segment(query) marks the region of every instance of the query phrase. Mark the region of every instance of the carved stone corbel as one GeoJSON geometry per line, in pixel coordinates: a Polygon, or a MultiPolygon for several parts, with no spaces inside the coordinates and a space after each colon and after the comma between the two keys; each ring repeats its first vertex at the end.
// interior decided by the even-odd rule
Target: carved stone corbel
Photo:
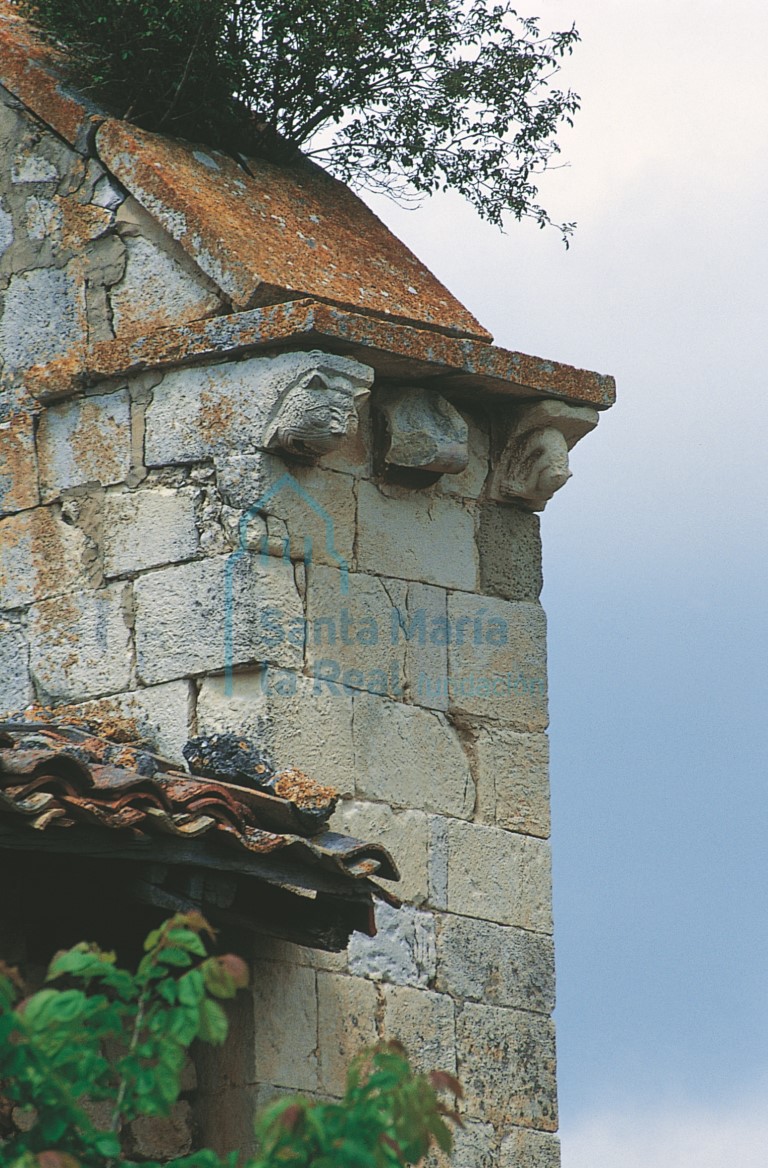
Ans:
{"type": "Polygon", "coordinates": [[[597,425],[599,413],[591,407],[573,406],[557,400],[546,400],[522,408],[516,415],[506,436],[502,451],[491,474],[489,485],[489,497],[501,501],[516,501],[533,511],[543,510],[549,500],[565,483],[571,475],[568,453],[579,440],[597,425]]]}
{"type": "Polygon", "coordinates": [[[317,352],[302,355],[302,370],[281,389],[265,429],[264,444],[267,449],[279,451],[305,462],[312,462],[335,449],[348,437],[356,433],[358,426],[358,407],[370,393],[373,371],[353,360],[317,352]]]}
{"type": "Polygon", "coordinates": [[[466,469],[469,459],[468,430],[466,422],[455,408],[437,392],[421,388],[407,388],[383,391],[375,398],[375,405],[384,423],[383,460],[386,467],[423,472],[435,475],[460,473],[466,469]]]}

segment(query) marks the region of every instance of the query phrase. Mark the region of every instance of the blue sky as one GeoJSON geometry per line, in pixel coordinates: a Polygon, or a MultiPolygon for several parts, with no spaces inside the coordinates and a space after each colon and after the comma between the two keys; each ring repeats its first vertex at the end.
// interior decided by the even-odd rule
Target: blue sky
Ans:
{"type": "Polygon", "coordinates": [[[569,167],[547,176],[541,190],[552,215],[579,221],[575,242],[566,254],[554,233],[512,224],[504,237],[479,222],[458,200],[442,197],[411,213],[372,199],[377,211],[506,346],[616,375],[619,403],[573,453],[573,478],[543,515],[546,607],[549,619],[560,1089],[564,1168],[763,1168],[768,1159],[768,770],[765,451],[768,428],[767,338],[768,94],[765,60],[768,13],[760,0],[645,0],[534,0],[524,7],[554,26],[575,19],[584,39],[567,71],[584,104],[575,129],[562,140],[569,167]]]}

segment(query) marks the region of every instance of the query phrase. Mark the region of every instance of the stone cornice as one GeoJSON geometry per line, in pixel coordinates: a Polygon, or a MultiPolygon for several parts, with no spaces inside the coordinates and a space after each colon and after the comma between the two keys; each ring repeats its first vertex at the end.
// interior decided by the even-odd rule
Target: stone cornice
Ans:
{"type": "Polygon", "coordinates": [[[345,310],[306,298],[156,331],[145,336],[101,342],[61,360],[29,370],[25,378],[28,391],[41,402],[64,398],[96,383],[146,371],[221,361],[253,352],[318,348],[328,352],[351,356],[374,368],[378,381],[429,386],[454,399],[464,401],[551,398],[605,410],[615,402],[615,382],[613,377],[501,348],[484,342],[457,338],[345,310]]]}

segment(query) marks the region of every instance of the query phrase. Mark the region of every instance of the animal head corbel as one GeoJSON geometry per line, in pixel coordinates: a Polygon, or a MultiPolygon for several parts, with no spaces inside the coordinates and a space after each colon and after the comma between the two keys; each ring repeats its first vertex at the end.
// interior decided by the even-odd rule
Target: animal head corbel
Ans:
{"type": "Polygon", "coordinates": [[[575,406],[556,400],[547,400],[525,406],[516,413],[508,429],[503,447],[492,472],[489,487],[490,498],[500,501],[515,501],[533,511],[543,510],[549,500],[565,483],[571,475],[568,454],[575,444],[598,424],[598,412],[591,407],[575,406]]]}
{"type": "Polygon", "coordinates": [[[264,444],[267,449],[279,451],[305,462],[313,462],[337,448],[346,438],[355,435],[358,427],[358,407],[369,395],[373,377],[373,370],[350,359],[315,352],[307,354],[307,366],[299,376],[295,376],[280,392],[265,430],[264,444]]]}

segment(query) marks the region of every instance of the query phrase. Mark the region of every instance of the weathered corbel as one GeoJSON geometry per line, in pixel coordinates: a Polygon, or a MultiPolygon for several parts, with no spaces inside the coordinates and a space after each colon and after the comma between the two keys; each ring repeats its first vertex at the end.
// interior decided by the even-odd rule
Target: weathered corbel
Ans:
{"type": "Polygon", "coordinates": [[[427,473],[435,475],[460,473],[466,469],[469,459],[468,430],[466,422],[455,408],[437,392],[421,388],[407,388],[378,392],[374,403],[383,421],[383,441],[382,460],[386,468],[427,473]]]}
{"type": "Polygon", "coordinates": [[[370,368],[350,359],[316,352],[306,353],[305,368],[281,389],[265,429],[264,444],[267,449],[280,451],[304,462],[312,462],[335,449],[347,438],[355,434],[358,427],[358,407],[369,395],[374,373],[370,368]]]}
{"type": "Polygon", "coordinates": [[[489,496],[500,501],[516,501],[533,511],[543,510],[549,500],[565,483],[571,475],[568,453],[579,440],[598,424],[598,411],[590,407],[573,406],[558,400],[547,400],[521,408],[516,414],[490,478],[489,496]]]}

